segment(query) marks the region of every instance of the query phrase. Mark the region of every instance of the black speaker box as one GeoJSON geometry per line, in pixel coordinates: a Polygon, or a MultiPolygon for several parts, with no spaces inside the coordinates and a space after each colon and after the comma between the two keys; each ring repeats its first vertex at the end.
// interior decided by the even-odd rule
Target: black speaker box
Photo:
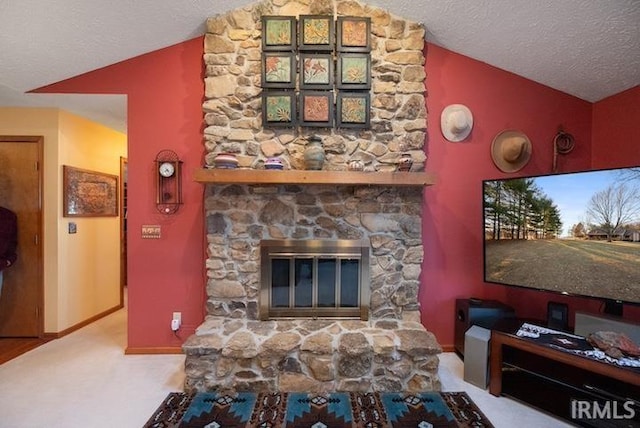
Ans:
{"type": "Polygon", "coordinates": [[[476,325],[489,329],[498,321],[505,318],[515,318],[515,313],[513,308],[498,301],[492,300],[466,299],[456,299],[455,312],[454,346],[456,351],[464,357],[464,349],[465,333],[471,326],[476,325]]]}
{"type": "Polygon", "coordinates": [[[547,327],[551,329],[563,331],[569,331],[568,318],[568,306],[565,304],[556,302],[548,301],[547,318],[547,327]]]}

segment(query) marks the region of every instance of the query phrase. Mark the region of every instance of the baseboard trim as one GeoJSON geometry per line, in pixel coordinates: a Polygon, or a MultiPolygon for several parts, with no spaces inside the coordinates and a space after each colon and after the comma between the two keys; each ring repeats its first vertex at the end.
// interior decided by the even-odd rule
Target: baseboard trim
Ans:
{"type": "Polygon", "coordinates": [[[183,351],[181,347],[128,347],[124,350],[126,355],[133,355],[156,354],[183,354],[183,351]]]}
{"type": "Polygon", "coordinates": [[[455,352],[455,348],[454,345],[441,345],[443,352],[455,352]]]}
{"type": "Polygon", "coordinates": [[[92,317],[66,329],[56,333],[49,332],[45,332],[43,336],[46,339],[57,339],[63,337],[80,329],[92,323],[113,313],[125,307],[121,304],[120,304],[92,317]]]}

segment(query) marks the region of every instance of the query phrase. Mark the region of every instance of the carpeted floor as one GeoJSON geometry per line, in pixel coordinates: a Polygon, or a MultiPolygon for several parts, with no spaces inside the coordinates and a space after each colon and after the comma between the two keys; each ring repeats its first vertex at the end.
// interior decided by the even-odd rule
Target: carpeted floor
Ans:
{"type": "Polygon", "coordinates": [[[396,427],[400,428],[459,427],[494,427],[465,392],[427,392],[415,394],[405,393],[335,393],[320,395],[304,393],[251,393],[243,392],[233,395],[219,394],[215,392],[192,394],[170,393],[144,426],[146,428],[272,428],[280,427],[311,428],[343,428],[350,427],[383,428],[396,427]]]}

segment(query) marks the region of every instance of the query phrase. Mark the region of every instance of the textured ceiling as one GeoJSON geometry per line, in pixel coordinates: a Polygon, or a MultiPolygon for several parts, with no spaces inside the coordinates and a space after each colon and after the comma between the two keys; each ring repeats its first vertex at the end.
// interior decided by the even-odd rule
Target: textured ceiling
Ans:
{"type": "MultiPolygon", "coordinates": [[[[396,15],[423,23],[427,30],[427,40],[448,49],[525,77],[588,101],[594,102],[640,84],[640,0],[371,0],[364,3],[381,7],[396,15]]],[[[0,106],[60,107],[122,131],[126,130],[126,101],[123,96],[53,95],[23,94],[28,91],[145,53],[203,35],[206,18],[251,4],[244,0],[112,0],[108,2],[95,0],[65,0],[52,3],[44,0],[0,0],[0,106]]]]}

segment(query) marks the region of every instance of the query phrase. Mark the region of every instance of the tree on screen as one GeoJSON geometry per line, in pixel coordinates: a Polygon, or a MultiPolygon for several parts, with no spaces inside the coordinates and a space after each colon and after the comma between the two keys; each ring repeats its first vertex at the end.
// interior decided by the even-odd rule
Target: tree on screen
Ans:
{"type": "Polygon", "coordinates": [[[558,208],[550,198],[542,192],[533,179],[522,178],[503,181],[486,182],[484,189],[484,203],[485,235],[487,239],[495,240],[506,239],[539,239],[554,238],[560,235],[562,224],[558,208]]]}
{"type": "Polygon", "coordinates": [[[611,242],[616,231],[637,219],[640,213],[640,193],[637,188],[631,187],[624,183],[621,183],[612,185],[601,191],[595,193],[591,198],[587,207],[587,214],[592,218],[594,223],[607,234],[607,241],[611,242]]]}

